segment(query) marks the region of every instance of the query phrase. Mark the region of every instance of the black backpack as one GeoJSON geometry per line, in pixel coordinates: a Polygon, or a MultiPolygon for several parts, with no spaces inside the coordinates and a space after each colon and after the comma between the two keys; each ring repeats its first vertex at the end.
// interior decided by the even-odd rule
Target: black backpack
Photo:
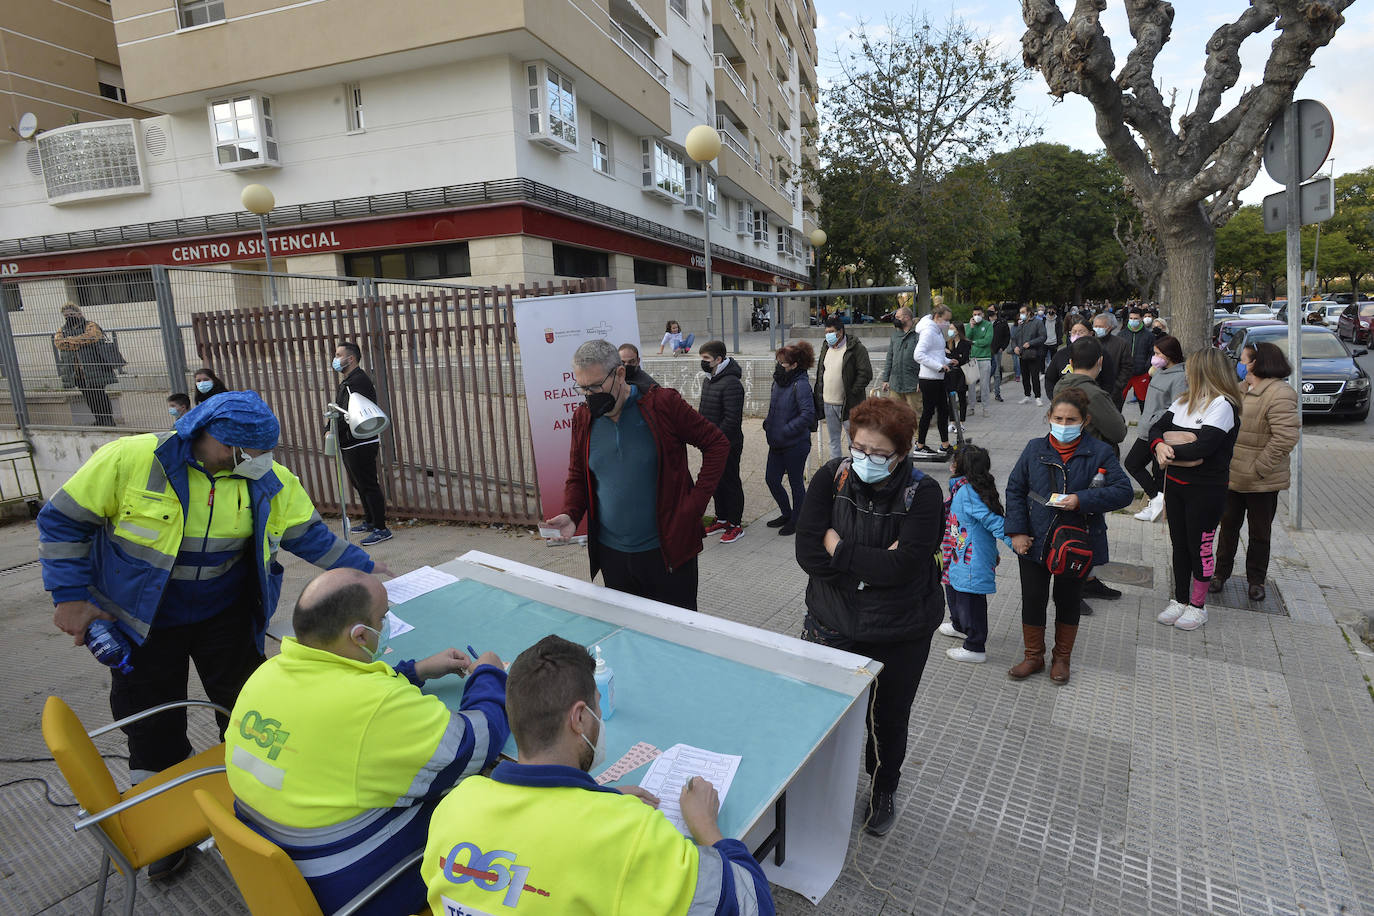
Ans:
{"type": "Polygon", "coordinates": [[[1094,558],[1085,515],[1060,511],[1056,516],[1047,539],[1044,560],[1047,569],[1054,575],[1066,575],[1081,579],[1086,578],[1093,567],[1094,558]]]}

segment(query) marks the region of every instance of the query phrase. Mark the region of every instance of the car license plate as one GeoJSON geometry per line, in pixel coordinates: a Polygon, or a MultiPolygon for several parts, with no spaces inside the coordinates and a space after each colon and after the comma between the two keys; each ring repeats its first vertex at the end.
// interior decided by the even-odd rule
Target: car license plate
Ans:
{"type": "Polygon", "coordinates": [[[1302,404],[1316,406],[1329,406],[1334,403],[1335,397],[1331,395],[1317,394],[1302,394],[1302,404]]]}

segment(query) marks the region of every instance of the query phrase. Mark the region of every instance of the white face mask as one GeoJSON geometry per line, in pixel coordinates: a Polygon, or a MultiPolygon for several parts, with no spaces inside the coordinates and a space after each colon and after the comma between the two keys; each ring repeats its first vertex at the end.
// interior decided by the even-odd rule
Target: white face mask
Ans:
{"type": "Polygon", "coordinates": [[[243,477],[252,480],[260,479],[272,469],[273,460],[273,452],[270,450],[252,458],[237,449],[235,455],[238,460],[231,473],[236,476],[243,477]]]}
{"type": "Polygon", "coordinates": [[[595,744],[587,740],[585,734],[579,736],[593,751],[593,757],[588,772],[599,769],[604,762],[606,754],[606,727],[603,720],[594,713],[590,713],[598,722],[599,726],[598,735],[595,744]]]}

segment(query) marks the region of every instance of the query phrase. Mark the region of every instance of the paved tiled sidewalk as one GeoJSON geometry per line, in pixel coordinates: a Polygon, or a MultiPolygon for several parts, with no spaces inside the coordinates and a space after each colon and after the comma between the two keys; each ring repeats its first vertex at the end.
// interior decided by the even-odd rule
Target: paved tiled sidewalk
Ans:
{"type": "MultiPolygon", "coordinates": [[[[1093,602],[1097,612],[1080,629],[1071,685],[1056,689],[1044,676],[1013,684],[1004,672],[1020,651],[1019,592],[1009,551],[999,572],[986,665],[957,665],[942,654],[953,642],[937,635],[912,715],[910,749],[898,798],[898,825],[881,841],[854,832],[845,872],[819,908],[788,892],[777,893],[784,914],[1015,913],[1374,913],[1374,710],[1359,663],[1327,608],[1327,595],[1355,594],[1361,580],[1334,578],[1347,564],[1318,534],[1281,535],[1273,575],[1294,617],[1215,607],[1205,628],[1189,634],[1153,622],[1169,591],[1169,544],[1165,529],[1118,513],[1109,519],[1114,560],[1153,568],[1154,589],[1128,588],[1117,602],[1093,602]]],[[[61,694],[91,723],[106,719],[103,679],[86,654],[52,629],[36,566],[30,526],[0,528],[0,569],[0,612],[9,641],[28,662],[0,682],[7,756],[43,755],[37,713],[48,692],[61,694]]],[[[53,812],[36,782],[0,790],[0,913],[89,913],[95,860],[93,847],[71,837],[67,812],[53,812]]],[[[806,583],[792,559],[792,540],[754,523],[734,546],[711,541],[701,561],[701,601],[706,611],[780,632],[798,632],[806,583]]],[[[403,529],[377,553],[398,569],[444,560],[473,547],[581,577],[587,572],[584,551],[546,547],[528,534],[482,528],[419,526],[403,529]]],[[[242,913],[234,888],[213,863],[204,859],[167,888],[140,887],[141,913],[242,913]]],[[[1010,403],[993,405],[994,418],[971,420],[968,433],[991,449],[1000,483],[1044,411],[1010,403]]],[[[750,520],[774,516],[763,482],[762,444],[757,420],[749,422],[744,475],[750,520]]],[[[1355,520],[1334,517],[1344,499],[1319,509],[1342,544],[1357,552],[1355,520]]],[[[51,765],[0,763],[0,782],[27,775],[56,776],[51,765]]],[[[312,570],[293,562],[282,604],[287,609],[312,570]]],[[[1334,486],[1316,457],[1309,467],[1309,486],[1334,486]]],[[[195,730],[202,744],[211,740],[204,722],[195,730]]],[[[109,910],[115,912],[120,891],[111,887],[109,910]]],[[[67,796],[58,777],[54,795],[67,796]]]]}

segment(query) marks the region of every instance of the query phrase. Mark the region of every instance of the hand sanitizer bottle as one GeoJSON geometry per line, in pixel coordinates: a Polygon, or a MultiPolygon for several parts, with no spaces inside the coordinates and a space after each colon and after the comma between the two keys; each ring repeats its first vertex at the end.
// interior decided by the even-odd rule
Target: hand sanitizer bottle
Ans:
{"type": "Polygon", "coordinates": [[[602,716],[603,721],[612,718],[615,708],[615,697],[614,674],[613,670],[605,661],[602,655],[600,645],[595,645],[594,652],[596,661],[594,673],[595,684],[600,693],[602,716]]]}

